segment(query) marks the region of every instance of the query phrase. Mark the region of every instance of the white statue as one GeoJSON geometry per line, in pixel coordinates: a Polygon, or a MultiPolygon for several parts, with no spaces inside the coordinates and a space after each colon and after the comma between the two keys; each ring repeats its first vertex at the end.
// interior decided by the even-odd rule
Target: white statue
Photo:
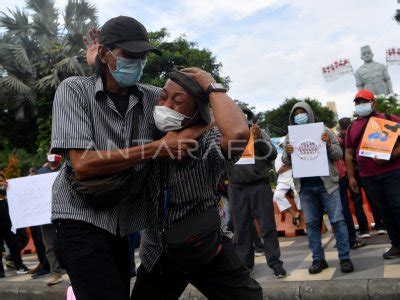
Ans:
{"type": "Polygon", "coordinates": [[[385,65],[377,62],[373,61],[373,54],[371,50],[370,46],[362,46],[361,49],[361,58],[365,63],[357,70],[355,74],[356,82],[356,86],[358,90],[365,89],[370,90],[373,94],[378,95],[384,94],[385,95],[392,94],[393,92],[391,80],[385,65]]]}

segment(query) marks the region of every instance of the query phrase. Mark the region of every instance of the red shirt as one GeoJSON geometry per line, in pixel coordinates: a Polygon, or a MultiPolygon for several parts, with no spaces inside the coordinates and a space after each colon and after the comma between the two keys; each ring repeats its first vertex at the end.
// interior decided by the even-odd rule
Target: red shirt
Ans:
{"type": "MultiPolygon", "coordinates": [[[[351,148],[356,150],[356,160],[359,168],[359,173],[360,177],[376,176],[390,172],[395,170],[400,169],[400,158],[394,159],[396,160],[391,160],[384,164],[380,165],[378,164],[371,158],[359,156],[359,149],[361,142],[361,135],[364,129],[368,122],[370,117],[375,117],[379,118],[386,119],[385,115],[380,113],[375,113],[368,117],[362,118],[355,120],[351,126],[351,130],[347,132],[345,141],[345,145],[346,149],[351,148]],[[355,149],[357,143],[358,141],[358,147],[355,149]]],[[[391,115],[391,121],[395,122],[400,123],[400,118],[395,115],[391,115]]]]}

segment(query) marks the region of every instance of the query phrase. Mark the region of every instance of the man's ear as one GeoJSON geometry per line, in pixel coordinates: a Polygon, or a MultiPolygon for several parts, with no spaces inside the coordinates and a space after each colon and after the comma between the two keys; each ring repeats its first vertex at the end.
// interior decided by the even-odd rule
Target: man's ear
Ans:
{"type": "Polygon", "coordinates": [[[107,55],[108,49],[105,47],[101,45],[100,45],[98,49],[98,56],[100,60],[103,64],[107,64],[108,62],[107,55]]]}

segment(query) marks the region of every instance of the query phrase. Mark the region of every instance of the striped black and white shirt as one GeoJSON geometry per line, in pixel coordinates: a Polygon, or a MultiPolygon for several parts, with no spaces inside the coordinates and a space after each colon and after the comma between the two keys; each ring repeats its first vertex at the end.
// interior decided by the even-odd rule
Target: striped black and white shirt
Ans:
{"type": "MultiPolygon", "coordinates": [[[[151,176],[146,182],[146,194],[152,198],[152,202],[156,203],[157,211],[160,211],[159,205],[165,205],[161,201],[160,191],[163,192],[162,182],[160,179],[160,175],[162,168],[160,164],[166,164],[167,177],[165,176],[166,185],[168,186],[169,194],[165,220],[167,229],[180,222],[197,215],[205,211],[211,207],[218,207],[221,218],[221,230],[224,235],[230,238],[232,234],[227,230],[225,220],[222,209],[218,205],[220,198],[217,191],[217,186],[223,172],[228,167],[232,165],[240,158],[240,154],[235,155],[232,159],[226,159],[221,150],[221,133],[217,128],[213,128],[205,133],[199,140],[199,149],[194,153],[193,158],[187,158],[182,161],[166,160],[167,159],[153,161],[151,176]]],[[[143,232],[140,251],[141,262],[149,273],[163,252],[163,247],[160,236],[160,222],[164,222],[158,213],[158,223],[143,232]]]]}
{"type": "Polygon", "coordinates": [[[112,207],[100,210],[94,208],[83,200],[72,188],[68,179],[71,163],[67,154],[69,149],[111,150],[122,149],[134,146],[133,137],[133,111],[139,108],[138,135],[138,144],[142,145],[151,142],[155,128],[153,114],[153,109],[158,99],[161,88],[139,84],[132,88],[129,98],[129,103],[125,116],[121,116],[112,100],[105,94],[101,77],[71,77],[61,83],[56,92],[53,107],[51,152],[63,155],[66,161],[54,183],[52,195],[52,220],[61,219],[70,219],[84,221],[115,234],[119,228],[121,234],[137,231],[149,226],[150,222],[154,222],[155,213],[154,204],[144,198],[140,192],[146,178],[150,163],[146,162],[140,163],[135,166],[135,170],[141,173],[133,184],[137,187],[137,196],[131,195],[125,199],[115,199],[118,204],[112,207]]]}

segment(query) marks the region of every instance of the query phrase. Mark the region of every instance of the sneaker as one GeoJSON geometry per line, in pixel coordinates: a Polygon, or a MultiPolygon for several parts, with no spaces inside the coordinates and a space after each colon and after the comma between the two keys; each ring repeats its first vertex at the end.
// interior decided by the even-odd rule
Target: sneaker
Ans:
{"type": "Polygon", "coordinates": [[[360,232],[360,234],[358,236],[361,238],[370,238],[371,236],[369,232],[360,232]]]}
{"type": "Polygon", "coordinates": [[[399,258],[400,256],[400,247],[392,246],[388,251],[383,254],[383,258],[386,259],[392,259],[399,258]]]}
{"type": "Polygon", "coordinates": [[[328,268],[328,264],[327,264],[326,260],[314,260],[312,264],[309,268],[309,273],[312,274],[317,274],[321,272],[325,269],[328,268]]]}
{"type": "Polygon", "coordinates": [[[55,285],[63,281],[64,280],[61,275],[57,274],[52,274],[49,279],[48,278],[47,285],[50,286],[55,285]]]}
{"type": "Polygon", "coordinates": [[[354,266],[351,260],[349,259],[342,259],[341,261],[340,259],[341,272],[344,273],[350,273],[354,271],[354,266]]]}
{"type": "Polygon", "coordinates": [[[254,254],[256,257],[260,257],[265,255],[265,250],[263,249],[255,249],[254,254]]]}
{"type": "Polygon", "coordinates": [[[31,277],[32,279],[36,279],[42,277],[43,277],[50,274],[51,273],[47,270],[43,269],[39,269],[39,270],[32,274],[31,277]]]}
{"type": "Polygon", "coordinates": [[[16,273],[19,274],[28,274],[29,270],[23,263],[18,269],[16,273]]]}
{"type": "Polygon", "coordinates": [[[356,240],[353,245],[350,246],[350,248],[354,250],[354,249],[358,249],[366,246],[366,243],[362,241],[358,240],[356,240]]]}
{"type": "Polygon", "coordinates": [[[379,229],[378,231],[377,229],[377,234],[379,235],[383,235],[387,233],[387,231],[383,229],[379,229]]]}
{"type": "Polygon", "coordinates": [[[275,266],[273,269],[274,274],[274,278],[278,279],[285,278],[287,276],[287,272],[286,271],[283,267],[282,265],[277,265],[279,266],[275,266]]]}

